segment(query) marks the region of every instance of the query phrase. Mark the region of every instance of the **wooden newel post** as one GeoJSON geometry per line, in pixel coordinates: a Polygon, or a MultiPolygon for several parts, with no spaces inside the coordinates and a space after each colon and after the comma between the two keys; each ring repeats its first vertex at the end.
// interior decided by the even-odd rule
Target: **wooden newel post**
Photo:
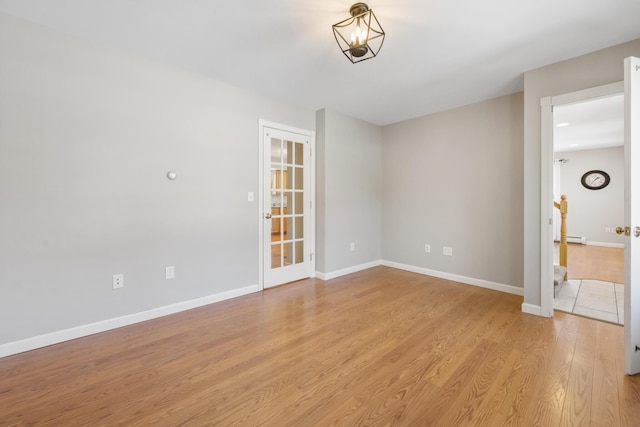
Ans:
{"type": "MultiPolygon", "coordinates": [[[[567,267],[567,227],[566,223],[567,213],[567,196],[562,194],[560,205],[561,220],[560,237],[560,262],[559,260],[561,266],[567,267]]],[[[564,280],[567,280],[568,273],[565,273],[564,280]]]]}
{"type": "MultiPolygon", "coordinates": [[[[559,264],[567,269],[567,230],[566,221],[568,206],[566,201],[567,197],[566,195],[562,195],[560,204],[554,201],[554,207],[560,210],[561,216],[560,241],[560,259],[559,264]]],[[[564,281],[566,281],[568,277],[568,271],[564,276],[564,281]]]]}

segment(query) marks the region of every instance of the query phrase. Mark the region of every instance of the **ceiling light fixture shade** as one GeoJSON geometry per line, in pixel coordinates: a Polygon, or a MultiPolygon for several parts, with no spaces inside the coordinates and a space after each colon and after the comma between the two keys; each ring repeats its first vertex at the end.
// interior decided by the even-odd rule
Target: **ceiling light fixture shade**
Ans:
{"type": "Polygon", "coordinates": [[[364,3],[354,3],[350,9],[350,17],[332,26],[335,38],[341,50],[348,59],[353,63],[359,62],[376,57],[381,48],[385,37],[385,33],[372,10],[364,3]]]}

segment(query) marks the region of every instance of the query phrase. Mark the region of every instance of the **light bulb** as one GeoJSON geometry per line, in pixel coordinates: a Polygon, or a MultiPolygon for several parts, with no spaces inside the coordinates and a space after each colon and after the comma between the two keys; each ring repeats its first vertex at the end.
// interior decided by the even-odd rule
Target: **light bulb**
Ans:
{"type": "Polygon", "coordinates": [[[358,45],[363,45],[366,43],[367,39],[367,31],[364,29],[358,24],[354,32],[351,33],[351,40],[352,44],[355,43],[358,45]]]}
{"type": "Polygon", "coordinates": [[[360,37],[360,44],[364,44],[366,42],[367,38],[367,31],[365,30],[361,30],[360,37]]]}
{"type": "Polygon", "coordinates": [[[357,18],[355,29],[351,34],[351,41],[349,50],[350,54],[354,57],[361,57],[367,54],[369,50],[367,44],[367,37],[368,33],[366,25],[361,25],[361,18],[357,18]]]}

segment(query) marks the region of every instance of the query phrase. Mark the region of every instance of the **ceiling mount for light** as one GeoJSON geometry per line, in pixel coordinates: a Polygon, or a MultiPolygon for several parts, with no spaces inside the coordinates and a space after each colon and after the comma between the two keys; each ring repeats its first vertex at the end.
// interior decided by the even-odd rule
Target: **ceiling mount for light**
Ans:
{"type": "Polygon", "coordinates": [[[332,26],[335,38],[341,50],[352,63],[359,62],[376,57],[381,48],[385,37],[385,33],[372,10],[364,3],[354,3],[350,9],[350,17],[332,26]]]}

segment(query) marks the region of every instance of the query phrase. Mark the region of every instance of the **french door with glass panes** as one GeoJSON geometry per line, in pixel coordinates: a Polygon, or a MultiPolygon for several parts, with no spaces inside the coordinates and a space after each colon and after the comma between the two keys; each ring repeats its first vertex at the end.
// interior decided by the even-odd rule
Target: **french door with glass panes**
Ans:
{"type": "Polygon", "coordinates": [[[310,188],[311,176],[310,147],[313,135],[311,132],[298,132],[263,126],[263,195],[264,287],[270,287],[312,276],[312,248],[313,240],[311,222],[311,193],[310,188]]]}

